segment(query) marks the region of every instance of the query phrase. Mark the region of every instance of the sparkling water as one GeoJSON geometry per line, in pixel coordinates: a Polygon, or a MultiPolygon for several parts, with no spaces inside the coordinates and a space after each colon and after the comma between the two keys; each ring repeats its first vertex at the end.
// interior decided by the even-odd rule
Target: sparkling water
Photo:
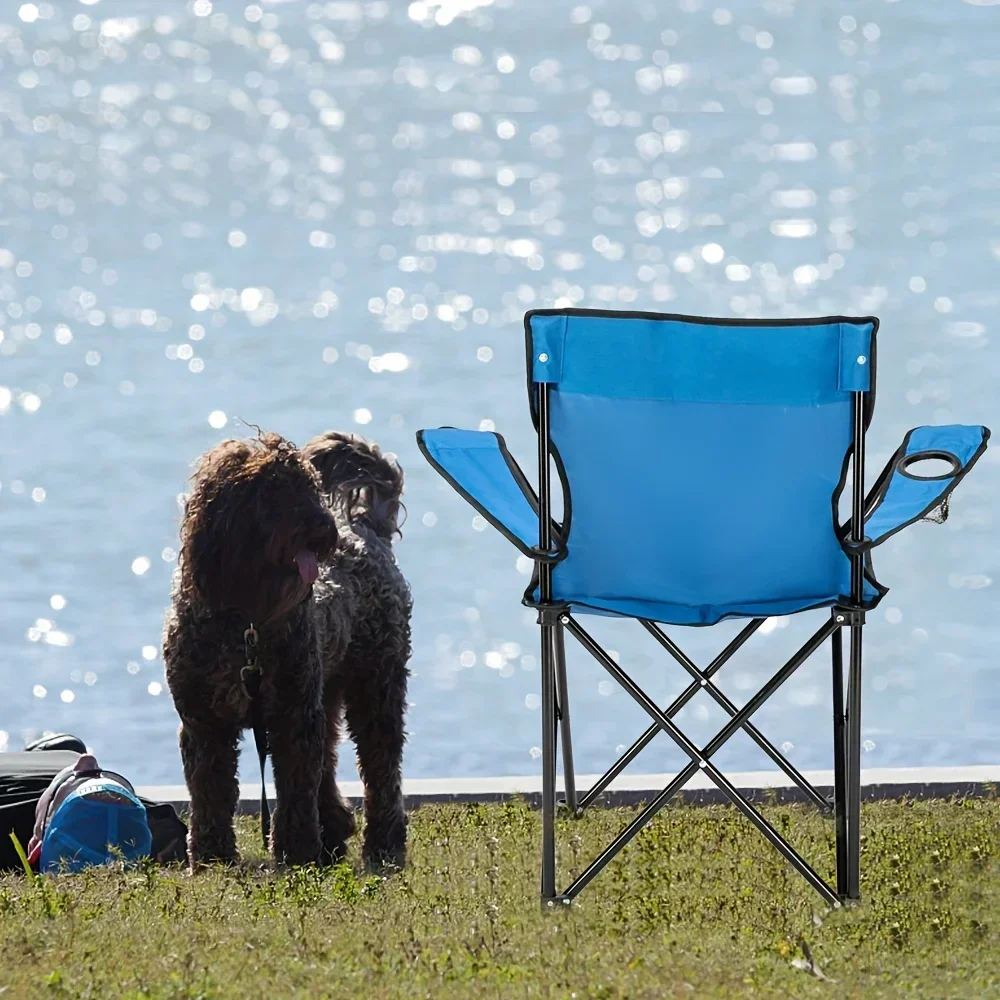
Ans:
{"type": "MultiPolygon", "coordinates": [[[[163,679],[159,632],[176,558],[179,505],[194,458],[223,437],[263,426],[301,442],[327,427],[359,430],[399,455],[407,475],[408,518],[397,553],[416,597],[406,773],[412,777],[538,773],[540,709],[536,624],[519,602],[530,566],[421,460],[413,432],[441,424],[500,430],[528,471],[535,459],[524,389],[522,313],[530,307],[572,305],[752,317],[874,312],[881,317],[879,399],[869,441],[871,479],[913,424],[996,421],[1000,358],[991,327],[1000,309],[1000,7],[979,3],[633,2],[458,0],[250,3],[131,0],[10,1],[0,14],[0,751],[47,730],[73,730],[94,747],[102,762],[141,782],[181,781],[174,712],[163,679]]],[[[866,630],[865,766],[985,763],[1000,760],[996,495],[1000,479],[994,450],[957,493],[945,526],[915,525],[875,553],[880,579],[892,588],[866,630]]],[[[579,770],[601,771],[648,721],[585,653],[570,646],[572,704],[579,770]]],[[[754,719],[800,768],[830,767],[830,658],[817,654],[754,719]]],[[[746,701],[819,619],[771,620],[718,677],[736,702],[746,701]]],[[[592,629],[657,700],[667,704],[688,682],[635,624],[596,622],[592,629]]],[[[736,633],[733,624],[672,634],[703,665],[736,633]]],[[[698,742],[707,742],[725,716],[702,695],[678,719],[698,742]]],[[[677,768],[683,757],[661,736],[635,766],[650,772],[677,768]]],[[[718,758],[729,768],[765,767],[763,755],[741,735],[718,758]]],[[[639,528],[655,511],[629,511],[639,528]]]]}

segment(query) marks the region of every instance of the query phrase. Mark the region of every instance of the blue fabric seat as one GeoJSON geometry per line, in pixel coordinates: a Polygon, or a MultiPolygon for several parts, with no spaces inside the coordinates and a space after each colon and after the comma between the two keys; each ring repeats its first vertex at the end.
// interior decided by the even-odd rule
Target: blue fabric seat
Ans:
{"type": "MultiPolygon", "coordinates": [[[[443,428],[418,432],[418,442],[426,458],[470,503],[536,563],[525,603],[563,615],[552,627],[560,643],[563,625],[586,644],[588,638],[572,616],[583,613],[630,617],[649,625],[708,626],[730,617],[756,620],[828,606],[837,611],[823,641],[844,625],[856,628],[887,591],[875,578],[870,549],[941,504],[985,450],[990,431],[978,424],[915,428],[905,439],[867,497],[863,493],[864,438],[874,407],[878,320],[873,317],[743,321],[593,310],[538,310],[525,318],[528,388],[531,415],[539,435],[539,494],[532,488],[497,434],[443,428]],[[562,522],[551,519],[550,461],[564,493],[562,522]],[[919,461],[943,458],[949,470],[931,479],[919,476],[919,461]],[[851,517],[841,520],[840,503],[852,468],[851,517]]],[[[549,650],[559,673],[559,644],[549,650]]],[[[860,644],[851,661],[860,675],[860,644]]]]}

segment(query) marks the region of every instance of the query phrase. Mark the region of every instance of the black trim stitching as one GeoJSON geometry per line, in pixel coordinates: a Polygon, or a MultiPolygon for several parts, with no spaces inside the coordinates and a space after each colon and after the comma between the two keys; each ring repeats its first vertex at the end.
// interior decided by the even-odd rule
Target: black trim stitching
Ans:
{"type": "Polygon", "coordinates": [[[522,597],[522,605],[531,608],[537,608],[542,606],[539,602],[535,601],[534,596],[535,591],[539,586],[539,580],[538,563],[536,562],[533,567],[529,583],[522,597]]]}
{"type": "MultiPolygon", "coordinates": [[[[866,521],[884,499],[897,464],[901,456],[905,455],[910,440],[916,428],[912,428],[906,432],[900,445],[890,458],[866,496],[864,504],[864,515],[866,521]]],[[[850,529],[850,519],[844,527],[850,529]]]]}
{"type": "Polygon", "coordinates": [[[870,610],[875,609],[890,589],[879,583],[875,576],[870,548],[864,555],[863,562],[864,577],[876,590],[876,596],[868,601],[863,601],[862,604],[865,610],[870,610]]]}
{"type": "Polygon", "coordinates": [[[831,498],[834,528],[843,549],[850,554],[847,545],[849,537],[850,519],[845,525],[840,525],[840,504],[847,481],[849,468],[854,454],[853,432],[852,441],[845,452],[840,477],[831,498]]]}
{"type": "MultiPolygon", "coordinates": [[[[807,605],[789,614],[795,614],[827,608],[839,607],[848,610],[871,610],[876,607],[883,597],[888,593],[888,589],[873,581],[868,581],[873,583],[878,593],[870,602],[866,602],[861,608],[856,608],[850,600],[839,594],[836,600],[807,605]]],[[[631,616],[603,608],[581,601],[560,601],[553,605],[558,607],[575,608],[588,608],[604,617],[620,618],[632,620],[640,620],[631,616]]],[[[722,622],[732,620],[744,620],[757,617],[766,617],[757,613],[750,614],[738,612],[724,614],[714,622],[695,622],[677,626],[685,628],[710,628],[722,622]]],[[[522,602],[524,606],[534,609],[554,606],[544,605],[528,597],[527,591],[522,602]]],[[[661,624],[672,624],[666,621],[661,624]]],[[[659,621],[657,618],[648,620],[659,621]]]]}
{"type": "MultiPolygon", "coordinates": [[[[851,543],[849,539],[850,531],[850,518],[843,526],[837,527],[840,515],[840,503],[847,481],[849,467],[854,454],[853,437],[851,444],[845,453],[840,480],[834,492],[832,499],[833,520],[841,546],[845,554],[850,558],[856,548],[860,548],[864,554],[862,566],[864,580],[875,589],[876,595],[855,605],[852,595],[840,594],[838,604],[844,608],[870,610],[874,609],[889,590],[876,579],[870,555],[864,543],[851,543]]],[[[812,610],[810,607],[801,610],[812,610]]]]}
{"type": "Polygon", "coordinates": [[[721,318],[631,310],[614,310],[570,307],[566,308],[546,308],[531,310],[524,316],[527,322],[532,316],[581,316],[686,322],[701,325],[764,327],[799,326],[816,326],[834,323],[872,323],[877,326],[880,320],[873,316],[853,317],[842,315],[834,315],[821,317],[773,318],[739,318],[733,317],[721,318]]]}
{"type": "MultiPolygon", "coordinates": [[[[431,454],[423,438],[425,431],[421,430],[415,434],[418,448],[425,459],[459,495],[478,511],[485,519],[524,554],[537,561],[556,563],[565,558],[567,554],[560,527],[553,523],[553,536],[556,543],[556,552],[544,553],[536,546],[532,547],[527,546],[462,486],[431,454]]],[[[482,432],[492,434],[514,480],[537,517],[539,512],[538,500],[534,490],[508,449],[503,436],[495,432],[482,432]]],[[[444,430],[457,428],[447,427],[438,428],[444,430]]]]}

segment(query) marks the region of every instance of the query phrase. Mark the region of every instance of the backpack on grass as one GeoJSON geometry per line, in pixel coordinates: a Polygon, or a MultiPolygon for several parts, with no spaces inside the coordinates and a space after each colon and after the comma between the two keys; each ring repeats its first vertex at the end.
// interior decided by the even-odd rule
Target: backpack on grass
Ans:
{"type": "Polygon", "coordinates": [[[55,809],[48,821],[38,851],[38,867],[41,872],[78,872],[88,867],[100,866],[116,860],[135,861],[150,854],[152,838],[147,822],[145,808],[129,787],[101,771],[94,776],[87,778],[70,792],[55,809]]]}
{"type": "MultiPolygon", "coordinates": [[[[46,828],[44,820],[53,818],[57,809],[74,789],[93,777],[99,778],[103,772],[90,776],[77,772],[70,785],[53,788],[57,781],[79,765],[83,743],[74,737],[63,734],[31,745],[26,751],[0,754],[0,872],[21,870],[22,866],[10,835],[14,834],[24,850],[33,852],[36,866],[41,862],[41,845],[46,828]],[[44,800],[43,825],[36,830],[40,803],[44,800]]],[[[145,809],[147,826],[151,836],[151,845],[146,852],[162,865],[183,862],[186,856],[187,828],[171,804],[154,802],[135,795],[131,785],[125,783],[131,794],[145,809]]],[[[126,780],[114,774],[115,785],[126,780]]],[[[125,840],[135,839],[126,833],[125,840]]]]}

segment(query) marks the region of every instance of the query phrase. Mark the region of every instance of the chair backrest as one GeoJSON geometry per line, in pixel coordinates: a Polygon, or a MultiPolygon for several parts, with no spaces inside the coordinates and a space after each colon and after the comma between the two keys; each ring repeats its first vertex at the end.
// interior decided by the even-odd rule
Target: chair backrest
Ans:
{"type": "Polygon", "coordinates": [[[875,317],[745,321],[583,310],[539,310],[526,315],[529,393],[537,425],[539,387],[547,386],[550,443],[566,489],[566,558],[553,569],[553,597],[581,608],[682,624],[710,624],[727,616],[783,614],[837,603],[850,595],[850,562],[838,536],[838,505],[854,440],[855,400],[861,392],[866,428],[874,399],[875,317]]]}

